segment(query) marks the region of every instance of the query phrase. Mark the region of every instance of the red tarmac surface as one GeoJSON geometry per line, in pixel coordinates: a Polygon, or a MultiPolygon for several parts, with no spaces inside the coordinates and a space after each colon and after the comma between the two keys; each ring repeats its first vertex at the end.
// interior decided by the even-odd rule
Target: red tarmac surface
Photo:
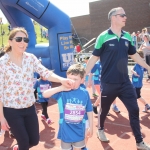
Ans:
{"type": "MultiPolygon", "coordinates": [[[[111,110],[110,111],[111,115],[107,117],[105,124],[105,130],[106,136],[110,139],[109,143],[100,142],[96,135],[97,127],[96,128],[97,120],[97,115],[94,114],[93,118],[94,122],[94,132],[93,137],[89,139],[87,146],[90,150],[136,150],[136,146],[135,142],[134,137],[131,130],[128,118],[128,113],[126,109],[120,100],[117,99],[117,105],[121,111],[121,113],[117,114],[111,110]]],[[[40,119],[41,112],[41,108],[40,104],[36,104],[37,112],[39,121],[40,129],[40,141],[38,145],[30,149],[31,150],[59,150],[60,148],[60,142],[57,138],[58,124],[58,120],[59,116],[57,103],[53,100],[52,99],[49,103],[48,112],[49,116],[54,122],[49,128],[46,123],[40,119]]],[[[138,102],[140,110],[140,122],[142,134],[144,138],[144,141],[150,144],[150,110],[148,114],[143,112],[142,111],[144,107],[142,103],[138,102]]],[[[16,140],[12,138],[10,138],[8,132],[6,132],[4,136],[0,138],[0,150],[12,150],[12,145],[16,144],[16,140]]],[[[149,104],[150,102],[150,83],[146,83],[144,79],[144,85],[142,89],[142,96],[149,104]]],[[[96,100],[91,96],[91,89],[88,89],[91,97],[92,103],[96,100]]]]}

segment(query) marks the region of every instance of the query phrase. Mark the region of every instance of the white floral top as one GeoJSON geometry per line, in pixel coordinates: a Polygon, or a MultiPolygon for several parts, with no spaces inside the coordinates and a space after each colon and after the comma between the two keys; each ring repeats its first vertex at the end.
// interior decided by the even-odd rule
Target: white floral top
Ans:
{"type": "Polygon", "coordinates": [[[12,62],[11,61],[9,56],[7,53],[3,56],[0,59],[0,100],[3,104],[4,107],[14,108],[16,109],[27,108],[33,105],[35,101],[33,85],[33,82],[34,78],[33,73],[36,72],[47,79],[50,76],[51,72],[43,66],[37,58],[32,54],[24,52],[23,56],[22,67],[17,66],[17,65],[12,62]]]}

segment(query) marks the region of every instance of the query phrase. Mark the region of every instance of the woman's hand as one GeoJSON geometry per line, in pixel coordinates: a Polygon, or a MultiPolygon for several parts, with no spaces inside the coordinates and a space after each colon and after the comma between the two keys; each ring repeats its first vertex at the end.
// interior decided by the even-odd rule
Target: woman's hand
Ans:
{"type": "Polygon", "coordinates": [[[1,127],[1,129],[5,131],[9,131],[10,128],[5,118],[4,117],[0,119],[1,127]]]}
{"type": "Polygon", "coordinates": [[[70,79],[64,78],[61,79],[61,84],[65,87],[70,89],[74,89],[75,83],[76,82],[70,79]]]}

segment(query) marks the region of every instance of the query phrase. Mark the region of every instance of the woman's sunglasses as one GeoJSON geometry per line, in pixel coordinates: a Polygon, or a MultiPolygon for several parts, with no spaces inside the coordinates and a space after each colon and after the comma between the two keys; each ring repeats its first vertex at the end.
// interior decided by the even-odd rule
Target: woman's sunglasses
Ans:
{"type": "Polygon", "coordinates": [[[21,42],[22,40],[26,43],[29,43],[29,38],[25,37],[14,37],[16,38],[12,38],[11,40],[15,39],[16,42],[21,42]]]}

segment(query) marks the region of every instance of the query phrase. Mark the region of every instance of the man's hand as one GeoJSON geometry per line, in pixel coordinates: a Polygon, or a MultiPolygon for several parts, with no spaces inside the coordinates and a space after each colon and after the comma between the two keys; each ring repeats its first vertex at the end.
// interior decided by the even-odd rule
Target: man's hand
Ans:
{"type": "Polygon", "coordinates": [[[148,74],[150,77],[150,65],[147,69],[148,70],[148,74]]]}

